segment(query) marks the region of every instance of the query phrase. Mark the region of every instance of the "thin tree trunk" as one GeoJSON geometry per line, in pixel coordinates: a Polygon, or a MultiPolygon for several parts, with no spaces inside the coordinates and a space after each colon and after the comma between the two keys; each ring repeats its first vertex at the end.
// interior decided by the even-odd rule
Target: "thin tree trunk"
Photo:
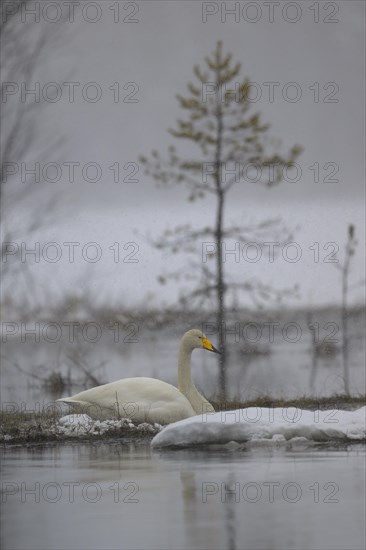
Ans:
{"type": "MultiPolygon", "coordinates": [[[[222,113],[221,106],[218,104],[216,119],[217,117],[217,144],[215,158],[216,171],[215,176],[218,202],[217,207],[216,228],[217,252],[217,322],[219,334],[219,345],[221,353],[219,357],[219,386],[220,398],[225,401],[226,397],[227,384],[226,375],[226,349],[225,326],[225,286],[222,255],[223,214],[224,204],[224,194],[221,183],[222,142],[223,128],[222,113]]],[[[220,75],[218,71],[217,78],[217,83],[220,87],[220,75]]]]}
{"type": "Polygon", "coordinates": [[[349,376],[348,353],[348,328],[347,305],[348,277],[348,258],[346,258],[346,263],[343,271],[342,284],[342,356],[343,360],[344,380],[344,385],[345,393],[349,396],[349,376]]]}
{"type": "Polygon", "coordinates": [[[221,354],[219,357],[219,386],[221,399],[226,399],[226,389],[227,384],[226,377],[226,356],[225,317],[225,288],[222,257],[222,236],[223,218],[224,196],[221,192],[218,199],[218,205],[216,225],[217,251],[217,301],[218,307],[217,316],[217,320],[219,332],[219,347],[221,354]]]}
{"type": "Polygon", "coordinates": [[[314,395],[315,391],[315,382],[317,370],[318,362],[317,357],[316,346],[317,342],[316,333],[314,329],[312,313],[309,310],[307,317],[307,323],[310,331],[311,337],[311,368],[309,385],[311,394],[314,395]]]}

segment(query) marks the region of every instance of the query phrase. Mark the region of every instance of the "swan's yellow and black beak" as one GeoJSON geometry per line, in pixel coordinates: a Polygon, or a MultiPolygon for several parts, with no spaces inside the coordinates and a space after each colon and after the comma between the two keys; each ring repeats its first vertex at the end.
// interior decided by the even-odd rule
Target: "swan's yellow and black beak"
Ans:
{"type": "Polygon", "coordinates": [[[202,338],[202,342],[203,348],[209,351],[220,354],[220,353],[212,344],[207,338],[202,338]]]}

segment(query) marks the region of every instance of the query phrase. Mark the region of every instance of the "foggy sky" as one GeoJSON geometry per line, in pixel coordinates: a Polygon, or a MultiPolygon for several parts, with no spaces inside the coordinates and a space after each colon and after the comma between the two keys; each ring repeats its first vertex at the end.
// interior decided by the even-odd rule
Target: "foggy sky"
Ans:
{"type": "MultiPolygon", "coordinates": [[[[202,23],[202,2],[136,2],[139,11],[133,16],[138,22],[113,22],[112,2],[99,2],[103,17],[95,23],[84,21],[81,12],[75,10],[75,23],[65,22],[62,45],[49,44],[45,62],[36,71],[41,90],[47,82],[58,82],[63,90],[60,101],[46,104],[41,126],[42,136],[66,136],[64,145],[49,156],[48,162],[98,163],[103,171],[100,181],[91,183],[83,179],[80,166],[76,170],[75,182],[70,183],[66,167],[59,182],[38,184],[39,191],[27,205],[27,214],[21,209],[12,212],[8,224],[32,212],[40,200],[55,195],[54,220],[41,230],[39,241],[60,243],[65,256],[55,264],[42,261],[32,269],[38,281],[60,296],[64,290],[89,288],[100,298],[140,304],[146,294],[154,292],[156,305],[174,300],[178,288],[157,286],[155,276],[180,264],[184,270],[185,261],[153,250],[140,235],[158,235],[164,229],[180,223],[190,223],[196,228],[214,222],[215,202],[210,196],[193,204],[186,202],[187,193],[183,189],[159,190],[140,167],[136,183],[114,182],[110,166],[118,162],[121,167],[155,148],[163,153],[174,140],[167,132],[183,114],[175,97],[177,93],[185,94],[187,82],[193,80],[192,68],[214,50],[217,40],[222,40],[225,51],[233,52],[234,60],[242,63],[242,74],[260,86],[262,98],[253,104],[252,112],[261,111],[263,121],[271,124],[270,135],[281,139],[283,153],[297,142],[305,148],[298,160],[303,175],[296,183],[285,182],[269,190],[248,182],[240,182],[229,196],[225,216],[226,222],[245,223],[281,216],[288,227],[297,228],[294,239],[301,246],[302,256],[298,263],[261,261],[257,263],[227,261],[225,269],[237,277],[255,276],[278,287],[299,283],[301,292],[300,303],[335,303],[340,299],[340,276],[334,265],[324,262],[327,243],[332,242],[339,246],[338,258],[342,260],[348,225],[354,222],[359,243],[352,267],[351,280],[355,283],[364,277],[364,84],[364,3],[351,1],[331,3],[340,8],[335,16],[319,2],[319,22],[314,22],[314,13],[309,7],[313,2],[294,2],[302,12],[299,21],[291,23],[283,19],[284,2],[275,7],[274,22],[269,22],[268,6],[258,1],[262,15],[258,22],[247,22],[241,14],[239,23],[229,13],[221,23],[221,3],[211,3],[211,8],[220,10],[202,23]],[[100,243],[104,255],[98,263],[90,264],[78,256],[72,265],[66,258],[64,241],[100,243]],[[138,244],[138,263],[114,263],[109,245],[134,241],[138,244]],[[81,91],[87,82],[97,83],[102,92],[100,100],[94,103],[83,99],[81,91]],[[119,82],[121,98],[135,90],[136,103],[114,102],[114,91],[109,88],[119,82]],[[282,90],[295,91],[287,83],[294,83],[302,95],[297,102],[285,101],[282,90]],[[75,101],[70,103],[65,82],[75,82],[75,101]],[[323,182],[334,166],[340,169],[335,176],[340,182],[323,182]],[[316,241],[320,245],[321,262],[314,262],[312,247],[316,241]],[[319,163],[320,182],[314,181],[314,163],[319,163]],[[273,102],[269,97],[269,82],[275,83],[273,102]],[[340,19],[335,23],[324,23],[324,17],[340,19]],[[330,97],[338,102],[323,102],[330,97]],[[124,90],[125,83],[135,83],[124,90]],[[319,101],[314,100],[318,89],[319,101]]],[[[32,148],[24,162],[30,165],[37,160],[38,151],[32,148]]],[[[363,287],[353,290],[351,302],[361,300],[363,287]]],[[[120,20],[132,10],[121,2],[120,20]]],[[[182,155],[189,149],[183,142],[175,142],[182,155]]],[[[289,7],[284,13],[293,19],[296,14],[289,7]]],[[[234,8],[234,2],[226,2],[227,9],[234,8]]],[[[248,2],[240,2],[241,10],[248,2]]]]}

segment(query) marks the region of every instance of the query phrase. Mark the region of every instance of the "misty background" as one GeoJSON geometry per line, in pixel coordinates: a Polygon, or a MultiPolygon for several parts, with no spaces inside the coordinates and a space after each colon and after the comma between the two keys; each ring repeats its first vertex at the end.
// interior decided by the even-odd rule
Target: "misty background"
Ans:
{"type": "MultiPolygon", "coordinates": [[[[36,129],[21,157],[4,159],[16,163],[17,171],[3,185],[2,224],[3,241],[15,243],[13,250],[41,248],[38,262],[32,256],[7,253],[6,263],[12,276],[4,278],[2,287],[3,315],[5,322],[42,319],[87,318],[94,306],[109,308],[110,318],[122,310],[143,319],[145,311],[176,307],[180,289],[178,283],[159,284],[158,277],[172,269],[186,270],[188,265],[185,255],[174,255],[154,249],[149,241],[175,225],[191,224],[192,228],[214,223],[216,201],[208,195],[194,203],[188,202],[185,187],[158,188],[137,159],[155,148],[163,152],[175,141],[167,131],[182,114],[175,94],[186,92],[187,83],[192,80],[192,68],[213,51],[218,39],[242,66],[242,74],[257,84],[262,96],[252,105],[271,126],[270,135],[281,140],[281,149],[287,150],[297,142],[305,149],[297,161],[302,173],[297,182],[285,181],[271,188],[243,180],[228,197],[224,218],[233,223],[252,224],[279,217],[291,232],[302,257],[296,262],[286,261],[281,253],[271,263],[265,252],[257,263],[227,255],[225,269],[240,281],[253,277],[278,289],[297,286],[299,290],[280,305],[268,302],[267,309],[278,319],[288,310],[328,308],[327,322],[339,322],[331,307],[341,305],[341,275],[333,260],[343,261],[348,227],[354,225],[357,245],[349,273],[349,304],[357,310],[364,304],[365,197],[364,184],[364,3],[356,2],[335,2],[335,14],[320,1],[318,23],[310,2],[295,2],[299,16],[283,2],[275,10],[272,23],[265,2],[255,2],[259,20],[253,23],[222,10],[235,8],[235,2],[125,2],[115,3],[106,1],[93,3],[81,2],[75,9],[73,22],[61,2],[62,20],[52,23],[44,19],[56,17],[53,6],[36,22],[27,14],[25,23],[14,14],[17,33],[28,29],[29,46],[46,32],[48,37],[29,77],[18,73],[15,80],[3,70],[2,82],[15,82],[20,90],[2,95],[3,108],[12,114],[36,101],[32,95],[21,96],[22,85],[41,89],[35,116],[36,129]],[[57,243],[61,255],[58,261],[46,260],[41,251],[51,243],[57,243]],[[39,161],[42,175],[37,183],[31,175],[22,179],[22,170],[32,168],[39,161]],[[81,251],[86,243],[96,243],[101,256],[94,263],[94,246],[86,260],[81,251]],[[57,182],[52,165],[44,179],[41,168],[49,162],[62,168],[57,182]],[[86,163],[97,163],[101,175],[95,183],[93,168],[83,174],[86,163]],[[76,242],[74,262],[70,261],[68,245],[76,242]],[[69,163],[76,163],[74,181],[70,181],[69,163]],[[78,299],[89,313],[83,316],[75,305],[78,299]],[[120,168],[119,181],[115,177],[116,162],[120,168]],[[64,316],[54,317],[57,306],[64,316]],[[275,83],[271,98],[269,83],[275,83]],[[71,85],[75,97],[70,101],[71,85]],[[292,94],[300,92],[297,102],[292,94]]],[[[235,308],[244,308],[246,319],[257,319],[257,309],[245,292],[237,294],[235,308]]],[[[126,366],[123,374],[159,375],[158,368],[140,369],[134,358],[133,367],[126,366]]],[[[118,376],[117,362],[101,381],[118,376]]],[[[190,153],[190,147],[182,141],[176,144],[180,153],[190,153]]],[[[29,368],[11,353],[12,359],[24,373],[29,368]]],[[[359,368],[353,387],[363,385],[363,375],[359,368]]],[[[298,383],[292,382],[296,393],[304,389],[301,376],[298,383]]],[[[282,389],[288,374],[286,370],[278,381],[282,389]]],[[[167,361],[175,360],[175,340],[167,361]]],[[[359,365],[363,354],[361,347],[354,362],[359,365]]],[[[255,11],[247,11],[247,19],[255,19],[255,11]]],[[[52,358],[52,369],[63,368],[52,358]]],[[[136,353],[142,341],[126,354],[136,353]]],[[[214,393],[214,378],[207,383],[214,393]]],[[[264,365],[260,380],[267,376],[264,365]]],[[[45,362],[44,355],[33,366],[45,362]]],[[[56,248],[49,247],[51,259],[56,248]]],[[[246,2],[237,3],[245,10],[246,2]]]]}

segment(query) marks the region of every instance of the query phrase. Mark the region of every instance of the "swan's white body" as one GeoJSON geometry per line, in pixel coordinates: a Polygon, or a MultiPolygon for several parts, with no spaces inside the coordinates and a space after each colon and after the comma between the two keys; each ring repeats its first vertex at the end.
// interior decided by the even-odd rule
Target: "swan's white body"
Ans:
{"type": "Polygon", "coordinates": [[[137,423],[145,422],[167,424],[206,412],[214,412],[212,405],[200,394],[192,382],[190,364],[191,354],[194,348],[201,348],[217,352],[200,330],[192,329],[184,334],[179,349],[178,372],[178,385],[179,389],[163,381],[151,378],[140,377],[124,379],[96,387],[79,393],[69,398],[63,398],[59,400],[70,405],[75,413],[87,413],[91,418],[103,420],[110,419],[128,418],[137,423]]]}

